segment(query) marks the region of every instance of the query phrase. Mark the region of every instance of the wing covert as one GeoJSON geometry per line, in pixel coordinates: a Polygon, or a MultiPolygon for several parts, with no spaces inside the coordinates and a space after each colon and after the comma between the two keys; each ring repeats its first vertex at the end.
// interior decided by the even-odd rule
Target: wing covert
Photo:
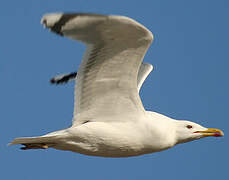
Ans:
{"type": "MultiPolygon", "coordinates": [[[[77,73],[77,81],[75,89],[75,101],[73,125],[77,125],[89,120],[98,121],[109,120],[109,117],[115,117],[121,114],[134,116],[134,114],[144,113],[144,108],[138,93],[137,82],[137,78],[138,72],[145,54],[153,39],[152,33],[139,23],[129,18],[121,16],[97,16],[85,14],[75,15],[75,17],[71,14],[69,21],[65,18],[58,16],[56,23],[53,19],[55,19],[52,14],[52,23],[53,24],[48,26],[52,31],[52,25],[56,26],[62,18],[61,25],[64,24],[60,29],[59,25],[58,32],[61,35],[66,36],[72,39],[81,41],[87,45],[87,49],[77,73]]],[[[48,15],[42,17],[46,24],[49,24],[48,15]]],[[[66,17],[66,14],[61,15],[66,17]]]]}

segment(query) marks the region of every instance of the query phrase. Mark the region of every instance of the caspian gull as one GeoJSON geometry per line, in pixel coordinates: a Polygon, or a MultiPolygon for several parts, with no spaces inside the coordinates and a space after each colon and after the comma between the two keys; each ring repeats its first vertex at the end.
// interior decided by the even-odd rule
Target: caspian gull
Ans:
{"type": "MultiPolygon", "coordinates": [[[[71,151],[88,155],[108,157],[122,157],[135,156],[164,150],[172,147],[177,144],[187,142],[209,136],[223,136],[223,132],[217,129],[207,128],[193,122],[173,119],[155,112],[145,111],[139,96],[139,90],[143,82],[152,69],[151,65],[142,63],[143,58],[153,39],[152,33],[145,27],[134,20],[124,16],[88,14],[78,13],[66,14],[60,13],[46,14],[41,20],[42,24],[53,32],[62,36],[66,36],[74,40],[79,40],[87,45],[87,49],[77,73],[77,82],[75,88],[75,99],[74,112],[72,126],[69,128],[57,131],[38,137],[27,137],[14,139],[10,144],[21,144],[25,146],[21,149],[43,149],[52,148],[71,151]]],[[[64,80],[73,79],[76,74],[64,80]]]]}

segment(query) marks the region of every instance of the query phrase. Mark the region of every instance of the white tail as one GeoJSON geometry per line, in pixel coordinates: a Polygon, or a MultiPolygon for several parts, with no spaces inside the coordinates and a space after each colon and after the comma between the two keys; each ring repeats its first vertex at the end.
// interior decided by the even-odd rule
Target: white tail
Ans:
{"type": "Polygon", "coordinates": [[[27,137],[15,138],[12,142],[7,145],[10,145],[21,144],[25,146],[25,147],[20,148],[24,150],[31,149],[46,149],[55,145],[56,144],[55,140],[55,136],[52,136],[48,137],[41,136],[37,137],[27,137]]]}

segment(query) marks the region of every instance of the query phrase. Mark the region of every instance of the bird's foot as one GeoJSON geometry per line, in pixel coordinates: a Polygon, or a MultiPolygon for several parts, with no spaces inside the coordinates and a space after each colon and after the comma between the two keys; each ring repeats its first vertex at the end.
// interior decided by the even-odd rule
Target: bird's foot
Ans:
{"type": "Polygon", "coordinates": [[[24,150],[33,149],[48,149],[50,146],[44,143],[32,143],[28,144],[21,144],[25,146],[20,148],[20,149],[24,150]]]}

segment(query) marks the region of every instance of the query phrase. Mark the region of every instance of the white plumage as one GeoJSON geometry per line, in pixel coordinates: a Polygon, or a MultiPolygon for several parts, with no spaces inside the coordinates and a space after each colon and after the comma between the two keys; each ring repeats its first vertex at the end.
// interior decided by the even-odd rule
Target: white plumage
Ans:
{"type": "Polygon", "coordinates": [[[127,17],[119,16],[109,16],[93,14],[69,14],[56,13],[45,15],[41,21],[45,27],[58,34],[72,39],[81,41],[87,45],[87,49],[77,73],[75,92],[75,99],[73,123],[70,128],[54,132],[43,136],[28,138],[17,138],[9,144],[24,144],[23,149],[52,148],[71,151],[89,155],[109,157],[126,157],[161,151],[169,148],[179,143],[182,143],[208,136],[223,136],[223,132],[217,129],[208,129],[190,121],[178,121],[154,112],[145,111],[139,96],[139,91],[141,86],[145,79],[152,70],[152,65],[146,63],[142,63],[143,58],[153,39],[153,35],[149,30],[139,23],[127,17]]]}

